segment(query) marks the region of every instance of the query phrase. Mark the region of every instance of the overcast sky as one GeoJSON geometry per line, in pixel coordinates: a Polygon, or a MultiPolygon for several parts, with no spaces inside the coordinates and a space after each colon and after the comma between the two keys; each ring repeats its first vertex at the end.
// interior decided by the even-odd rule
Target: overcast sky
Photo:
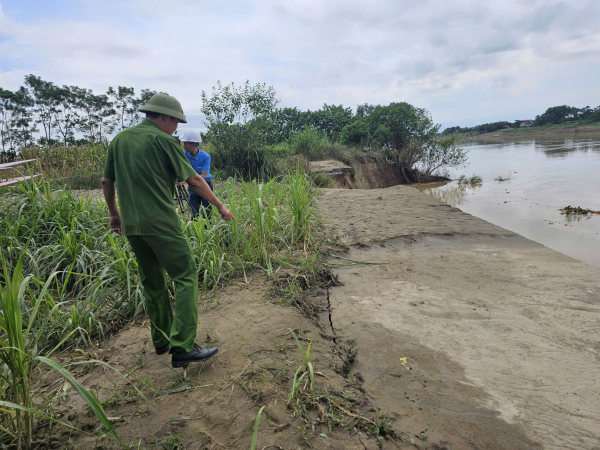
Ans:
{"type": "Polygon", "coordinates": [[[200,128],[200,92],[210,91],[218,79],[225,83],[264,82],[275,87],[281,106],[296,106],[301,109],[318,109],[325,103],[355,107],[361,103],[385,104],[402,101],[428,109],[443,128],[452,125],[469,126],[491,121],[533,118],[550,106],[565,104],[579,107],[600,105],[600,0],[557,1],[383,0],[286,0],[225,1],[177,0],[0,0],[0,87],[13,90],[22,85],[24,76],[31,73],[60,85],[77,85],[101,93],[118,85],[165,91],[179,98],[191,122],[184,129],[200,128]]]}

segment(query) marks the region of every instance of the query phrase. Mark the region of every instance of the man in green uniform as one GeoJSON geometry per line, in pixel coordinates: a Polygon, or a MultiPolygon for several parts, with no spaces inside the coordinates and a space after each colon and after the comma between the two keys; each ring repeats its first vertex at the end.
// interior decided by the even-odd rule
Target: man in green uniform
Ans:
{"type": "Polygon", "coordinates": [[[185,367],[188,363],[202,361],[212,356],[219,350],[215,347],[203,348],[195,344],[198,316],[198,276],[188,239],[184,236],[173,202],[176,181],[185,180],[192,190],[217,207],[219,213],[224,220],[234,219],[231,213],[213,193],[207,183],[191,166],[177,142],[171,135],[177,128],[179,122],[187,123],[180,104],[176,99],[165,94],[156,94],[139,111],[146,113],[146,119],[136,126],[123,130],[109,144],[102,182],[104,195],[109,210],[111,230],[126,236],[136,256],[145,295],[146,310],[151,321],[151,335],[157,354],[172,353],[172,367],[185,367]],[[176,293],[175,305],[176,313],[172,310],[165,272],[173,279],[176,293]],[[116,201],[115,183],[119,198],[120,214],[116,201]]]}

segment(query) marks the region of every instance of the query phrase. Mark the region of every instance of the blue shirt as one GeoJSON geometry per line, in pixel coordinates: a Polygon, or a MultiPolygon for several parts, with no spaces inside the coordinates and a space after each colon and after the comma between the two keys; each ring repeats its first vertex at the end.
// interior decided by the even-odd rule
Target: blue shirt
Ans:
{"type": "MultiPolygon", "coordinates": [[[[191,165],[194,170],[199,174],[206,170],[207,173],[206,180],[207,182],[211,180],[212,176],[210,173],[210,166],[211,158],[209,154],[200,150],[196,156],[192,156],[190,152],[184,151],[184,153],[191,165]]],[[[193,192],[190,188],[189,191],[191,193],[193,192]]]]}

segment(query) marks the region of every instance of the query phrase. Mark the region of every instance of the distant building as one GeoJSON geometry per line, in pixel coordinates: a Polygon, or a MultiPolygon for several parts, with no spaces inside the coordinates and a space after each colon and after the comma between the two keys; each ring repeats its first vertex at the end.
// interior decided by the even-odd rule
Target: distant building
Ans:
{"type": "Polygon", "coordinates": [[[533,125],[534,121],[535,120],[526,119],[528,120],[521,120],[520,123],[520,127],[529,127],[533,125]]]}

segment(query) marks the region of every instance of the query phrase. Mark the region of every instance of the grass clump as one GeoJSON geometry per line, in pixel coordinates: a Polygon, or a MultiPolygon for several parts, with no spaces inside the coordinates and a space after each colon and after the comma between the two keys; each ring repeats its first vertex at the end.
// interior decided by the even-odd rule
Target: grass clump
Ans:
{"type": "MultiPolygon", "coordinates": [[[[43,408],[33,401],[36,390],[36,369],[43,364],[58,372],[82,398],[107,430],[121,443],[119,438],[105,414],[101,404],[93,392],[84,388],[67,369],[49,357],[62,342],[45,356],[38,355],[38,344],[46,329],[51,327],[51,321],[46,317],[39,317],[41,306],[51,299],[50,291],[56,272],[42,285],[40,280],[33,276],[23,277],[23,264],[22,253],[13,270],[2,253],[3,284],[0,288],[0,305],[2,312],[0,319],[0,360],[3,369],[0,374],[0,391],[2,395],[0,414],[0,442],[21,449],[32,449],[33,424],[34,416],[40,416],[47,420],[59,422],[43,412],[43,408]],[[42,287],[34,294],[31,288],[32,284],[42,287]],[[31,297],[31,302],[25,301],[31,297]],[[42,326],[36,326],[40,321],[42,326]]],[[[71,424],[62,424],[74,428],[71,424]]]]}
{"type": "Polygon", "coordinates": [[[464,176],[466,175],[461,175],[458,180],[458,184],[462,186],[467,185],[472,186],[481,185],[483,181],[482,177],[477,175],[473,175],[470,177],[464,176]]]}
{"type": "Polygon", "coordinates": [[[574,207],[570,205],[560,209],[561,214],[568,216],[581,216],[600,215],[600,211],[596,211],[589,209],[579,207],[581,206],[574,207]]]}
{"type": "MultiPolygon", "coordinates": [[[[385,417],[377,415],[373,417],[362,412],[354,400],[347,395],[330,393],[325,387],[317,385],[315,375],[323,375],[314,368],[310,360],[311,354],[312,340],[305,348],[294,331],[289,327],[288,332],[292,335],[302,357],[302,362],[295,372],[288,397],[294,416],[300,416],[307,425],[303,428],[299,428],[301,438],[312,447],[307,429],[312,429],[313,433],[319,428],[325,426],[330,432],[334,426],[353,431],[361,430],[380,439],[395,439],[400,437],[393,428],[389,419],[385,417]]],[[[353,359],[357,356],[355,343],[351,341],[343,350],[353,359]]],[[[319,433],[323,437],[328,437],[322,433],[319,433]]]]}
{"type": "Polygon", "coordinates": [[[322,188],[327,188],[331,186],[333,181],[332,178],[323,173],[319,172],[314,174],[311,177],[312,181],[315,185],[316,186],[322,188]]]}
{"type": "Polygon", "coordinates": [[[504,176],[502,174],[495,178],[495,181],[501,182],[508,181],[512,179],[512,174],[510,173],[504,176]]]}

